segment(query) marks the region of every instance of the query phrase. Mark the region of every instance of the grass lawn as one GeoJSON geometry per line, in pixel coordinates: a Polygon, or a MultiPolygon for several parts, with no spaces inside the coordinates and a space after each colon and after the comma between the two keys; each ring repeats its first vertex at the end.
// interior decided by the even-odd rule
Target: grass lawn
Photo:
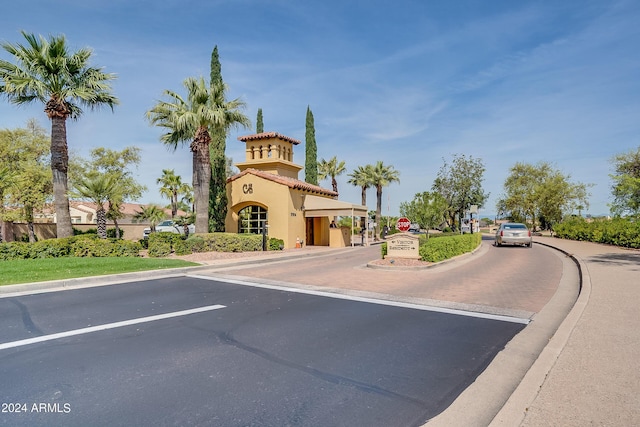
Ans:
{"type": "Polygon", "coordinates": [[[158,259],[127,257],[99,258],[62,257],[60,258],[32,259],[20,260],[0,261],[0,285],[5,285],[36,282],[121,273],[192,266],[199,265],[194,263],[173,259],[158,259]]]}

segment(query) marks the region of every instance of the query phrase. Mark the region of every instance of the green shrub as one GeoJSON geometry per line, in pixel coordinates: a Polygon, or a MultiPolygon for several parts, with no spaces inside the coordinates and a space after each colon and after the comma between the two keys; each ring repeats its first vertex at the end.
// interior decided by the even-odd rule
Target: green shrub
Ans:
{"type": "Polygon", "coordinates": [[[173,249],[176,255],[187,255],[192,253],[193,252],[190,246],[189,241],[188,239],[175,239],[172,241],[173,249]]]}
{"type": "Polygon", "coordinates": [[[192,253],[197,253],[206,251],[205,250],[205,242],[204,238],[200,235],[192,235],[185,241],[187,242],[192,253]]]}
{"type": "MultiPolygon", "coordinates": [[[[29,242],[29,235],[27,234],[21,234],[16,240],[20,242],[30,243],[29,242]]],[[[37,241],[37,237],[36,235],[36,239],[37,241]]]]}
{"type": "Polygon", "coordinates": [[[481,244],[482,235],[479,233],[468,234],[440,237],[436,239],[429,239],[419,246],[419,253],[422,260],[432,262],[439,262],[466,253],[471,252],[481,244]]]}
{"type": "Polygon", "coordinates": [[[257,234],[216,233],[210,233],[208,234],[199,235],[203,238],[203,251],[236,252],[262,251],[262,236],[257,234]]]}
{"type": "Polygon", "coordinates": [[[381,256],[383,260],[388,253],[388,249],[387,245],[389,245],[385,242],[381,244],[381,256]]]}
{"type": "Polygon", "coordinates": [[[100,239],[95,235],[87,234],[65,238],[44,240],[33,243],[12,242],[0,244],[0,259],[6,260],[19,259],[50,258],[54,258],[70,256],[81,257],[111,257],[138,256],[141,247],[139,243],[128,241],[112,239],[100,239]]]}
{"type": "Polygon", "coordinates": [[[86,235],[72,238],[70,252],[71,255],[77,257],[119,257],[138,256],[141,246],[138,242],[119,240],[121,239],[101,239],[96,236],[86,235]]]}
{"type": "Polygon", "coordinates": [[[554,232],[557,237],[567,239],[607,244],[623,247],[640,249],[640,222],[633,218],[595,219],[589,222],[582,218],[578,217],[573,217],[554,226],[554,232]]]}
{"type": "MultiPolygon", "coordinates": [[[[110,238],[116,238],[116,229],[114,228],[108,228],[107,231],[107,237],[110,238]]],[[[118,238],[123,239],[124,237],[124,231],[121,227],[119,230],[120,237],[118,238]]]]}
{"type": "Polygon", "coordinates": [[[91,234],[96,235],[97,235],[97,228],[90,228],[84,231],[73,227],[73,234],[74,236],[91,234]]]}
{"type": "Polygon", "coordinates": [[[30,256],[29,243],[19,242],[8,242],[0,243],[0,260],[26,259],[31,258],[30,256]]]}
{"type": "MultiPolygon", "coordinates": [[[[247,234],[225,233],[213,233],[192,235],[186,240],[180,235],[172,233],[153,233],[149,236],[148,247],[148,253],[150,257],[162,257],[167,256],[173,252],[177,255],[184,255],[192,253],[216,251],[219,252],[239,252],[262,251],[262,236],[255,234],[247,234]]],[[[278,249],[280,244],[284,245],[284,241],[278,239],[274,239],[274,247],[278,249]]]]}
{"type": "Polygon", "coordinates": [[[164,257],[170,255],[172,251],[175,246],[176,239],[181,239],[181,235],[177,234],[165,232],[158,232],[154,233],[151,233],[148,238],[148,255],[151,257],[164,257]]]}
{"type": "Polygon", "coordinates": [[[274,251],[275,250],[283,250],[284,248],[284,240],[275,238],[271,237],[273,238],[269,238],[268,243],[268,250],[274,251]]]}
{"type": "MultiPolygon", "coordinates": [[[[262,236],[255,234],[215,233],[192,235],[186,240],[182,240],[182,236],[171,233],[152,233],[149,238],[149,256],[168,256],[173,250],[178,254],[186,254],[196,252],[208,252],[212,251],[223,252],[237,252],[262,251],[262,236]]],[[[276,239],[279,242],[285,243],[283,241],[276,239]]]]}
{"type": "Polygon", "coordinates": [[[72,239],[49,239],[36,242],[29,245],[30,254],[30,258],[54,258],[67,256],[71,255],[71,247],[72,239]]]}

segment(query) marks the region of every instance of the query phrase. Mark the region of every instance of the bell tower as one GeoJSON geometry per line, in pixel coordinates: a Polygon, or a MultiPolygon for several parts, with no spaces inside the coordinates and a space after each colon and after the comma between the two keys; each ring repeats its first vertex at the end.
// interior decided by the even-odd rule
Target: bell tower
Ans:
{"type": "Polygon", "coordinates": [[[294,145],[300,144],[300,141],[280,134],[275,132],[264,132],[261,133],[238,137],[239,141],[245,142],[246,146],[245,155],[245,162],[235,163],[241,172],[246,169],[251,168],[277,175],[298,179],[298,173],[304,167],[293,163],[294,145]]]}

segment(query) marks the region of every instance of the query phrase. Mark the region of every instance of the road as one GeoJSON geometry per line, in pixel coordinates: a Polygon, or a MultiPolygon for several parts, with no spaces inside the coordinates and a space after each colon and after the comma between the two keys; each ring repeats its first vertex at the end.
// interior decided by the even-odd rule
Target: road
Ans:
{"type": "MultiPolygon", "coordinates": [[[[182,277],[0,299],[0,375],[2,379],[0,425],[226,425],[333,425],[402,426],[419,425],[444,409],[480,374],[507,342],[524,327],[524,323],[470,313],[443,312],[350,299],[345,291],[338,299],[319,294],[244,286],[222,282],[216,278],[182,277]]],[[[324,259],[324,271],[345,267],[343,276],[354,274],[358,279],[351,286],[357,288],[370,272],[359,263],[366,251],[353,251],[339,257],[324,259]]],[[[271,284],[279,269],[295,271],[297,279],[311,280],[323,271],[321,259],[309,259],[303,269],[298,262],[255,266],[263,274],[272,269],[271,284]]],[[[524,266],[547,254],[543,248],[511,250],[502,254],[490,248],[480,259],[496,256],[505,262],[524,263],[517,271],[528,272],[524,266]]],[[[471,274],[475,259],[457,268],[439,271],[441,289],[450,289],[456,281],[444,277],[471,274]]],[[[406,279],[404,291],[417,285],[406,279]]],[[[331,284],[349,284],[348,277],[331,284]]]]}
{"type": "Polygon", "coordinates": [[[216,270],[229,276],[233,275],[315,286],[342,291],[360,291],[377,293],[405,299],[422,299],[475,306],[478,310],[493,309],[502,313],[514,313],[525,316],[530,316],[540,311],[556,291],[562,272],[562,262],[553,250],[535,243],[531,249],[522,247],[493,247],[493,239],[485,237],[480,254],[471,256],[459,262],[419,271],[383,270],[367,268],[367,262],[380,257],[380,246],[357,247],[353,250],[320,257],[228,269],[216,270]]]}

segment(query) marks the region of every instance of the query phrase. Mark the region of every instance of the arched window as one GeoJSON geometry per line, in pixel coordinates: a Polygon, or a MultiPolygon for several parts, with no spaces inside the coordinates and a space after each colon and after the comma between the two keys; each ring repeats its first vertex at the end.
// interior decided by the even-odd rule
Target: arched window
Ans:
{"type": "Polygon", "coordinates": [[[267,210],[261,206],[251,205],[240,210],[239,215],[238,232],[248,234],[261,234],[263,227],[267,220],[267,210]]]}

